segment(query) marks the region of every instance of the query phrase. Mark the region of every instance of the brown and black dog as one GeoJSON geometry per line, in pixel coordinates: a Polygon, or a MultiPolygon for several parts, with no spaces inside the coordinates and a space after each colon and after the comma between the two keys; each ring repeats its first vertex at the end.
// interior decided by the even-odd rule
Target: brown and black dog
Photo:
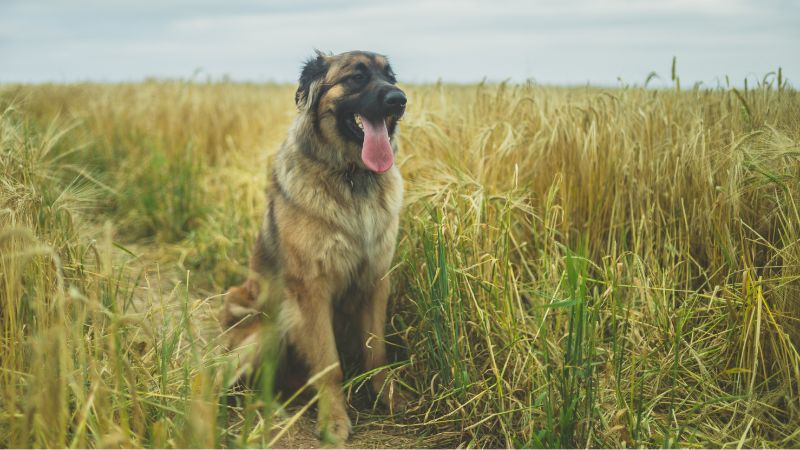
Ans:
{"type": "MultiPolygon", "coordinates": [[[[246,282],[229,290],[220,319],[227,330],[229,349],[257,348],[265,338],[263,330],[272,310],[285,353],[290,352],[313,374],[323,374],[313,383],[319,394],[318,431],[341,443],[352,431],[341,386],[343,375],[337,348],[355,343],[361,352],[365,371],[373,370],[387,364],[384,333],[390,284],[388,272],[394,254],[404,184],[394,160],[397,148],[392,139],[399,119],[405,112],[406,96],[396,85],[396,78],[385,56],[360,50],[334,55],[318,53],[303,66],[295,99],[299,111],[277,156],[267,194],[267,208],[250,261],[251,274],[246,282]]],[[[386,370],[373,376],[370,384],[386,405],[400,407],[401,397],[388,394],[386,370]]],[[[242,361],[253,365],[253,357],[242,351],[242,361]]]]}

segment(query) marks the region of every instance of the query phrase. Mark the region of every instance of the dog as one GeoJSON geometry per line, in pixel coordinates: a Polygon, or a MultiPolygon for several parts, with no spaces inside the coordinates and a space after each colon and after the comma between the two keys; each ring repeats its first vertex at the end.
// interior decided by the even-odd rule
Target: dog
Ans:
{"type": "MultiPolygon", "coordinates": [[[[303,65],[295,97],[298,113],[275,159],[267,194],[266,211],[250,258],[250,275],[244,283],[227,291],[220,319],[227,332],[229,349],[257,346],[266,339],[264,330],[271,316],[282,348],[281,366],[291,365],[286,360],[294,359],[307,369],[319,396],[317,430],[320,435],[341,443],[352,433],[341,384],[344,376],[338,352],[354,344],[366,371],[373,371],[387,364],[384,330],[390,287],[389,271],[395,249],[403,192],[403,180],[395,162],[397,147],[394,137],[398,122],[405,112],[407,97],[396,85],[396,77],[386,57],[373,52],[355,51],[334,55],[318,52],[303,65]]],[[[392,389],[386,389],[387,377],[385,369],[374,374],[370,383],[383,402],[396,410],[405,400],[392,389]]],[[[257,365],[251,352],[250,364],[257,365]]]]}

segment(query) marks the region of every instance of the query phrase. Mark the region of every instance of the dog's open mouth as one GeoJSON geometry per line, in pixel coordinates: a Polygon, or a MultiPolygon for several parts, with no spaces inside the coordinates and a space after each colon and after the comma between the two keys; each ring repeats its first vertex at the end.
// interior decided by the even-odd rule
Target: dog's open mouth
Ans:
{"type": "Polygon", "coordinates": [[[392,167],[394,161],[394,157],[389,136],[389,128],[394,126],[398,118],[392,115],[383,118],[369,119],[359,114],[354,114],[346,120],[349,129],[358,140],[362,141],[362,148],[361,155],[362,161],[367,168],[372,171],[378,173],[384,173],[392,167]]]}
{"type": "Polygon", "coordinates": [[[359,141],[363,141],[364,136],[363,129],[363,125],[362,120],[360,115],[356,114],[353,114],[348,116],[345,120],[349,130],[353,136],[359,141]]]}

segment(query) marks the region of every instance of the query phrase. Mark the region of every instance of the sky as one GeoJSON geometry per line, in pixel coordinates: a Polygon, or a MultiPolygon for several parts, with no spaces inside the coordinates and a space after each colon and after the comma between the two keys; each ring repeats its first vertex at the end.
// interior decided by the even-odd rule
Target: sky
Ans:
{"type": "Polygon", "coordinates": [[[653,70],[659,75],[655,84],[668,84],[673,55],[683,86],[698,82],[713,86],[724,84],[726,74],[731,83],[740,84],[746,77],[752,82],[781,67],[789,80],[800,80],[800,0],[521,0],[493,1],[373,0],[331,1],[264,0],[260,1],[164,0],[0,0],[0,82],[136,81],[150,77],[206,80],[228,77],[234,80],[295,82],[302,62],[317,48],[327,52],[369,50],[388,55],[401,82],[474,82],[482,79],[522,81],[530,79],[543,84],[591,84],[600,85],[641,84],[653,70]]]}

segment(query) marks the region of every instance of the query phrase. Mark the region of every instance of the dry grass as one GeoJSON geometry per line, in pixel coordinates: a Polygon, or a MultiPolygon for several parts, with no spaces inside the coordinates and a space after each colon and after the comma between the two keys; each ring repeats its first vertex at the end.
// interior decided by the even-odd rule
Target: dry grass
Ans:
{"type": "MultiPolygon", "coordinates": [[[[794,89],[772,84],[742,91],[560,88],[529,85],[409,86],[409,112],[402,126],[400,163],[408,188],[398,252],[390,329],[396,350],[395,374],[418,398],[408,415],[391,418],[360,404],[360,423],[379,423],[396,433],[416,436],[418,445],[590,447],[646,446],[797,447],[800,441],[800,97],[794,89]]],[[[0,446],[264,446],[292,420],[265,392],[245,392],[236,403],[228,400],[231,365],[219,347],[219,328],[212,318],[226,287],[239,281],[262,210],[267,168],[293,114],[292,86],[152,82],[126,85],[0,86],[0,446]]],[[[350,385],[357,404],[361,380],[350,385]]]]}

